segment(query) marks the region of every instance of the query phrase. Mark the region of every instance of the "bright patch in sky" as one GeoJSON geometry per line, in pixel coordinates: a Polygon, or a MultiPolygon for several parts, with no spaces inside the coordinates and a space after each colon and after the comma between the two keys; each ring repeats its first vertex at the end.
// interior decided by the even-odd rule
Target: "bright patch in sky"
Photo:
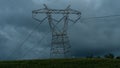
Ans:
{"type": "Polygon", "coordinates": [[[48,0],[32,0],[33,2],[37,4],[41,4],[48,3],[48,0]]]}
{"type": "Polygon", "coordinates": [[[85,5],[91,6],[92,5],[94,9],[96,9],[101,6],[102,2],[102,0],[81,0],[83,1],[87,4],[85,5]]]}
{"type": "Polygon", "coordinates": [[[92,0],[83,0],[86,1],[88,3],[92,2],[90,1],[92,0]]]}
{"type": "Polygon", "coordinates": [[[73,1],[71,0],[32,0],[34,3],[39,4],[43,4],[50,3],[54,4],[65,3],[69,3],[73,1]]]}

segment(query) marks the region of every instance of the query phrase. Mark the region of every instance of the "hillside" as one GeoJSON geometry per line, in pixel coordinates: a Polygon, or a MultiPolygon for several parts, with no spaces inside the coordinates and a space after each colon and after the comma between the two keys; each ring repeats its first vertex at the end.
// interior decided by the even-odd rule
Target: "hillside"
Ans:
{"type": "Polygon", "coordinates": [[[30,60],[16,61],[1,61],[0,64],[0,68],[120,68],[120,60],[116,59],[47,59],[45,60],[30,60]]]}

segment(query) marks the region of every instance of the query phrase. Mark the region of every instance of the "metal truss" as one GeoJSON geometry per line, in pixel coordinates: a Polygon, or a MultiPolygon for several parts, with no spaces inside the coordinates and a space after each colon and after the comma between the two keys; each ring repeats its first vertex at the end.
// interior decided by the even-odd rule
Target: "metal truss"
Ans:
{"type": "Polygon", "coordinates": [[[32,11],[33,17],[36,21],[38,21],[42,23],[43,22],[47,19],[49,25],[51,30],[52,36],[51,44],[50,57],[53,58],[67,58],[71,57],[71,50],[70,52],[71,46],[69,41],[68,32],[67,34],[68,27],[68,23],[73,22],[71,23],[75,23],[80,19],[81,15],[81,12],[76,10],[71,9],[70,6],[70,5],[65,9],[52,9],[48,8],[44,3],[44,6],[45,8],[32,11]],[[53,15],[58,15],[56,14],[60,14],[64,16],[62,18],[58,20],[53,18],[53,15]],[[35,16],[41,14],[46,14],[46,17],[41,20],[35,16]],[[74,19],[72,19],[74,20],[70,19],[70,15],[75,15],[78,17],[74,19]],[[63,24],[62,29],[59,29],[59,26],[56,26],[59,24],[61,23],[63,24]]]}

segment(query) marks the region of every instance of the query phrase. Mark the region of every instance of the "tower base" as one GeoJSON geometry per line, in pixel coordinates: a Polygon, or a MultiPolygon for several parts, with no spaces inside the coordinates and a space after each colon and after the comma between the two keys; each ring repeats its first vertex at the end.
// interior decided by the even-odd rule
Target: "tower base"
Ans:
{"type": "Polygon", "coordinates": [[[68,34],[55,34],[57,35],[52,35],[51,49],[50,53],[51,51],[50,56],[52,58],[70,58],[71,56],[70,51],[71,45],[70,47],[69,39],[67,35],[68,34]]]}

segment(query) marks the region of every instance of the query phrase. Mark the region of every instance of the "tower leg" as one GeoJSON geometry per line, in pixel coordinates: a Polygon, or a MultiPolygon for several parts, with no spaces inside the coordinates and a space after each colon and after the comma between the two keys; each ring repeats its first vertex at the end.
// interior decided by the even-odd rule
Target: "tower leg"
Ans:
{"type": "Polygon", "coordinates": [[[68,34],[55,34],[57,35],[52,35],[51,49],[50,53],[51,52],[50,54],[52,59],[53,58],[69,58],[71,56],[70,51],[71,45],[70,47],[69,39],[67,35],[68,34]]]}

